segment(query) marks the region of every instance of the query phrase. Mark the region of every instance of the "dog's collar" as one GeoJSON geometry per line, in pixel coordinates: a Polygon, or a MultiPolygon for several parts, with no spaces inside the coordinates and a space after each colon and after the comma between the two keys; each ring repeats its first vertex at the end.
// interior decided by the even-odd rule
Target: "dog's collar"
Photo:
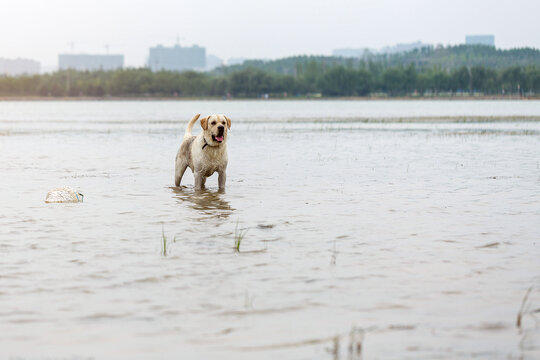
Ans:
{"type": "Polygon", "coordinates": [[[204,149],[207,145],[208,147],[209,145],[204,137],[203,138],[203,139],[205,143],[202,148],[204,151],[204,149]]]}

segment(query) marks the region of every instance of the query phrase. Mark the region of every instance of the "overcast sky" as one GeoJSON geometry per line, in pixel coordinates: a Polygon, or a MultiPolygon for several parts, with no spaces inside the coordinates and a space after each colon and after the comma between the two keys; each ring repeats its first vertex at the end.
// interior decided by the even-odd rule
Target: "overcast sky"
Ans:
{"type": "Polygon", "coordinates": [[[135,0],[0,0],[0,56],[9,58],[22,57],[38,60],[45,66],[56,65],[58,53],[71,52],[71,41],[76,53],[106,53],[107,43],[111,53],[124,54],[126,66],[143,66],[148,55],[148,48],[157,44],[174,45],[178,36],[182,45],[196,44],[206,47],[208,54],[214,54],[224,59],[232,57],[257,58],[275,58],[303,54],[330,54],[335,48],[375,48],[418,41],[431,44],[463,44],[466,34],[494,34],[497,48],[530,47],[540,48],[540,0],[444,0],[330,0],[208,0],[204,1],[168,0],[139,1],[135,0]]]}

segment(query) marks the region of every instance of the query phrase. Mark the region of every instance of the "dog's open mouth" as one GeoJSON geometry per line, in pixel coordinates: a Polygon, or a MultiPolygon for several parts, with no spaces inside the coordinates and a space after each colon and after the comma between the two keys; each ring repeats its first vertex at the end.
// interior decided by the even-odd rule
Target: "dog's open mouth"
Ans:
{"type": "Polygon", "coordinates": [[[212,139],[217,142],[219,143],[223,142],[224,138],[223,136],[216,136],[212,135],[212,139]]]}

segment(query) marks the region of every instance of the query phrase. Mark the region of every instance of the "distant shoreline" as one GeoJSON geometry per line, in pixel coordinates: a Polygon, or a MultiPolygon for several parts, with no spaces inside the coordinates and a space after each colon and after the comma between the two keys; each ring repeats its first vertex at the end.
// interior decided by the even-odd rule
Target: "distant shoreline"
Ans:
{"type": "Polygon", "coordinates": [[[267,99],[261,98],[244,98],[240,97],[223,99],[223,97],[185,97],[149,96],[145,97],[137,96],[132,97],[124,96],[88,97],[89,96],[69,97],[35,96],[0,96],[0,102],[9,101],[334,101],[338,100],[345,101],[433,101],[441,100],[448,101],[474,101],[497,100],[540,100],[540,95],[530,96],[519,96],[515,95],[505,96],[495,96],[490,96],[420,96],[416,97],[412,96],[398,96],[394,97],[378,96],[356,97],[308,97],[304,96],[300,97],[271,97],[267,99]]]}

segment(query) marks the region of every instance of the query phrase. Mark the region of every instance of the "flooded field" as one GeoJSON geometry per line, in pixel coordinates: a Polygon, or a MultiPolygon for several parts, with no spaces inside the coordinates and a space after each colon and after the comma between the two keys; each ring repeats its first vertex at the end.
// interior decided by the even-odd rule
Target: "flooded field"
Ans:
{"type": "Polygon", "coordinates": [[[437,359],[540,359],[540,101],[248,101],[112,102],[0,102],[0,359],[437,359]],[[191,171],[186,172],[182,189],[174,186],[174,159],[187,122],[196,113],[217,113],[231,116],[227,189],[223,193],[217,190],[217,174],[207,180],[207,191],[194,192],[191,171]],[[84,204],[45,204],[47,191],[67,185],[84,193],[84,204]],[[236,252],[235,236],[245,234],[236,252]]]}

